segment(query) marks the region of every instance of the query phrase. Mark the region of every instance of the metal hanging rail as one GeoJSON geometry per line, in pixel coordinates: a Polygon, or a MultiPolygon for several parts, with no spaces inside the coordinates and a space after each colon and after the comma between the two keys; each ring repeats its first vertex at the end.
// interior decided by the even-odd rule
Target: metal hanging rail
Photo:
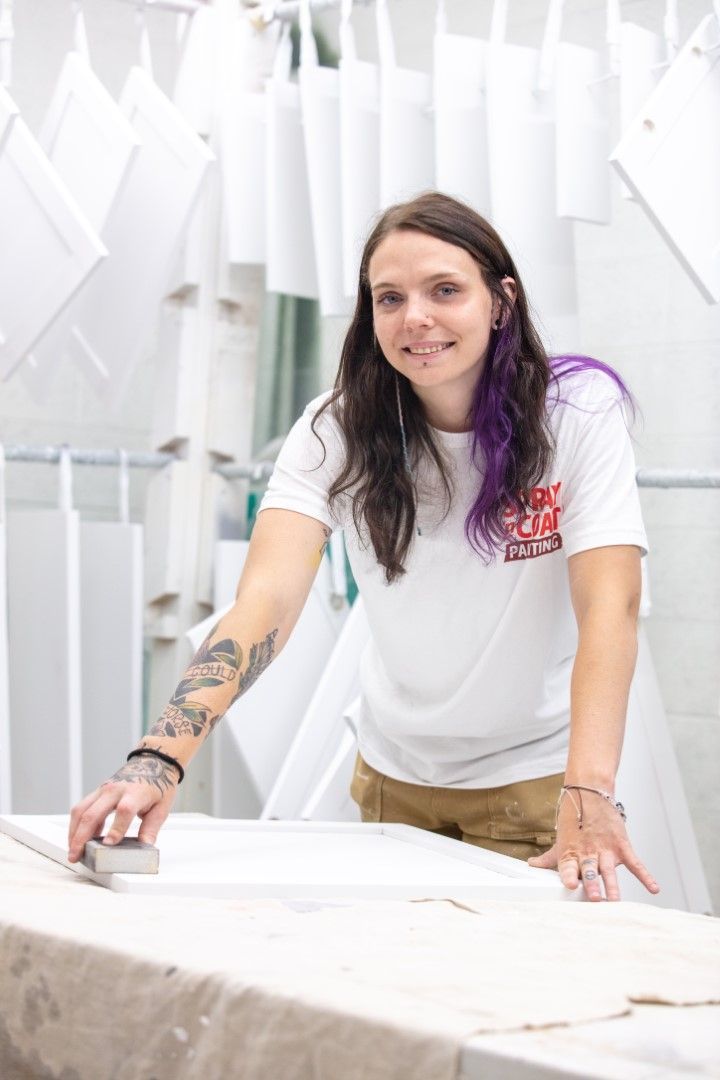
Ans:
{"type": "MultiPolygon", "coordinates": [[[[641,468],[636,471],[636,482],[640,488],[674,489],[720,489],[720,470],[706,470],[641,468]]],[[[257,482],[268,479],[273,471],[274,463],[265,459],[247,464],[221,463],[213,465],[212,471],[228,480],[247,479],[257,482]]],[[[60,462],[62,446],[51,446],[4,445],[5,461],[56,464],[60,462]]],[[[118,466],[122,461],[122,451],[117,449],[99,449],[67,448],[72,464],[104,466],[118,466]]],[[[126,458],[128,466],[138,468],[159,468],[182,459],[170,452],[127,451],[126,458]]]]}

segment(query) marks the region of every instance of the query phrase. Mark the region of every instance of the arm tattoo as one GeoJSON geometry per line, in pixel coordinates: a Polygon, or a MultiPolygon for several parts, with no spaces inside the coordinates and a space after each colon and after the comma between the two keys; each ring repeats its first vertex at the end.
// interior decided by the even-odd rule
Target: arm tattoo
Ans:
{"type": "MultiPolygon", "coordinates": [[[[223,714],[215,711],[205,703],[193,699],[193,694],[202,689],[231,683],[237,678],[242,666],[243,654],[241,646],[234,639],[226,638],[211,645],[210,641],[217,629],[217,624],[200,647],[187,672],[161,716],[148,731],[148,735],[171,738],[184,736],[199,737],[212,731],[223,714]]],[[[240,675],[237,690],[229,704],[234,703],[256,680],[269,665],[274,655],[274,643],[279,629],[275,628],[264,640],[251,646],[246,671],[240,675]]]]}
{"type": "Polygon", "coordinates": [[[147,783],[155,787],[163,794],[168,790],[176,786],[178,773],[171,766],[156,758],[145,757],[133,759],[116,771],[107,783],[115,781],[134,783],[147,783]]]}

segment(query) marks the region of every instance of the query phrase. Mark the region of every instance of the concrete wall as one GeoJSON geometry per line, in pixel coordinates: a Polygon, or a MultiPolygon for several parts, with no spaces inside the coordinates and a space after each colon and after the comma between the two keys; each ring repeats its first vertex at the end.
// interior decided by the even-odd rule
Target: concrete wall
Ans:
{"type": "MultiPolygon", "coordinates": [[[[636,391],[645,423],[638,433],[637,456],[639,465],[720,468],[720,307],[707,305],[639,208],[616,194],[611,227],[576,226],[581,325],[580,349],[614,364],[636,391]]],[[[643,491],[642,499],[651,545],[650,567],[653,605],[649,633],[685,783],[716,907],[720,911],[720,857],[713,832],[720,808],[717,766],[720,754],[720,491],[643,491]]],[[[35,404],[18,378],[0,386],[0,438],[5,442],[70,442],[74,445],[147,447],[152,405],[153,369],[151,345],[119,413],[108,412],[71,368],[64,371],[46,405],[35,404]]],[[[16,0],[15,97],[32,129],[38,129],[72,33],[69,5],[52,0],[16,0]]],[[[128,64],[137,58],[137,34],[132,6],[117,0],[84,0],[88,34],[96,70],[111,91],[117,94],[128,64]]],[[[409,66],[429,66],[435,0],[390,0],[399,62],[409,66]]],[[[88,517],[112,517],[116,507],[116,480],[113,470],[76,468],[76,502],[88,517]]],[[[7,471],[11,505],[47,505],[56,499],[56,469],[12,464],[7,471]]],[[[600,46],[604,39],[605,0],[565,0],[565,37],[580,44],[600,46]]],[[[176,60],[175,17],[161,12],[148,13],[158,81],[169,90],[176,60]]],[[[535,0],[510,0],[509,41],[535,46],[540,42],[546,5],[535,0]]],[[[491,0],[446,0],[450,31],[483,36],[489,28],[491,0]]],[[[662,28],[664,0],[625,0],[623,17],[655,30],[662,28]]],[[[357,8],[354,18],[361,58],[375,59],[373,5],[357,8]]],[[[337,320],[328,320],[324,330],[326,382],[332,379],[343,325],[337,320]]],[[[680,9],[681,41],[711,8],[709,0],[683,0],[680,9]]],[[[132,517],[142,518],[144,477],[132,473],[132,517]]],[[[337,12],[324,14],[321,25],[331,39],[336,36],[337,12]]]]}

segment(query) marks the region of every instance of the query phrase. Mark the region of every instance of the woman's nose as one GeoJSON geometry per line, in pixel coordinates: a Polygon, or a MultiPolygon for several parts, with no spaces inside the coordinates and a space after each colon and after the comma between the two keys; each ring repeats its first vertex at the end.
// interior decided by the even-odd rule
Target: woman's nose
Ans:
{"type": "Polygon", "coordinates": [[[413,298],[411,295],[407,300],[405,312],[405,323],[407,327],[431,325],[433,321],[431,313],[429,309],[429,304],[421,297],[413,298]]]}

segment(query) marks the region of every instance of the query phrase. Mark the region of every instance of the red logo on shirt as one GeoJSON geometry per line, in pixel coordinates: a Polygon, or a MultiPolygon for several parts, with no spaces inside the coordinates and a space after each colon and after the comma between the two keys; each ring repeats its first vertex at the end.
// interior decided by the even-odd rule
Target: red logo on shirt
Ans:
{"type": "Polygon", "coordinates": [[[534,487],[530,492],[527,501],[530,507],[517,521],[514,512],[510,507],[505,512],[505,525],[511,538],[506,546],[504,562],[509,562],[534,558],[559,550],[562,546],[562,536],[559,530],[559,520],[562,509],[560,502],[561,480],[546,487],[534,487]]]}

